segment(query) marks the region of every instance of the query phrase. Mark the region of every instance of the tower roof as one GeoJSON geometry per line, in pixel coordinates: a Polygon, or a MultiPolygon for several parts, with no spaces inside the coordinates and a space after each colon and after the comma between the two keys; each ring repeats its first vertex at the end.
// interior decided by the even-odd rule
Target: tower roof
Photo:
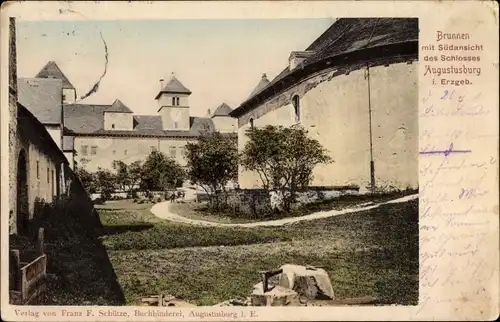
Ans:
{"type": "Polygon", "coordinates": [[[131,109],[129,108],[123,103],[118,99],[116,99],[113,103],[110,108],[105,111],[108,112],[127,113],[133,113],[131,109]]]}
{"type": "Polygon", "coordinates": [[[62,80],[62,83],[63,89],[75,89],[74,87],[58,66],[54,61],[49,61],[39,72],[35,77],[36,78],[53,78],[62,80]]]}
{"type": "Polygon", "coordinates": [[[264,89],[270,82],[267,78],[267,76],[264,72],[261,79],[255,88],[251,93],[249,97],[252,97],[264,89]]]}
{"type": "Polygon", "coordinates": [[[174,76],[172,76],[172,77],[167,83],[160,91],[156,97],[155,99],[158,99],[161,95],[163,93],[187,94],[189,94],[193,93],[187,88],[174,76]]]}
{"type": "Polygon", "coordinates": [[[232,108],[228,105],[225,103],[223,103],[217,107],[212,116],[212,117],[219,116],[229,116],[229,113],[232,112],[232,108]]]}

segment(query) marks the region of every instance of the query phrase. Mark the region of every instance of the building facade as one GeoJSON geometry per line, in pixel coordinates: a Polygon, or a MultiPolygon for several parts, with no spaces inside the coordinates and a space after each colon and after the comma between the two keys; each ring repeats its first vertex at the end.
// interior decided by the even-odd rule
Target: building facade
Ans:
{"type": "MultiPolygon", "coordinates": [[[[288,66],[271,82],[264,76],[248,99],[230,114],[238,119],[238,144],[240,151],[248,140],[247,131],[256,127],[300,124],[327,149],[334,163],[316,166],[314,173],[313,186],[356,186],[362,191],[418,189],[418,19],[360,18],[339,19],[321,36],[303,51],[291,53],[288,66]]],[[[239,168],[239,183],[241,188],[257,188],[261,186],[259,175],[239,168]]]]}
{"type": "Polygon", "coordinates": [[[237,129],[236,125],[237,120],[227,115],[233,110],[225,104],[221,104],[210,117],[194,117],[190,115],[189,97],[191,93],[174,75],[167,84],[163,84],[156,98],[158,105],[158,115],[134,115],[131,109],[118,99],[109,105],[67,104],[63,107],[66,132],[66,140],[72,140],[75,153],[74,162],[92,172],[102,169],[112,169],[113,161],[120,160],[128,164],[137,161],[144,161],[152,151],[159,151],[173,159],[182,166],[186,166],[185,147],[187,143],[196,141],[199,136],[204,132],[218,131],[222,133],[236,133],[237,129]]]}
{"type": "Polygon", "coordinates": [[[198,136],[204,132],[216,131],[237,135],[237,120],[228,115],[232,110],[225,102],[216,108],[214,113],[206,117],[190,116],[189,96],[193,93],[174,76],[166,83],[160,79],[160,90],[155,99],[158,104],[158,113],[154,115],[136,115],[125,103],[118,99],[110,104],[81,104],[76,102],[76,90],[55,62],[50,61],[33,79],[20,79],[18,83],[23,89],[23,101],[44,124],[64,153],[71,166],[76,164],[91,172],[96,172],[99,168],[112,170],[113,161],[120,160],[128,164],[137,161],[144,161],[152,151],[161,151],[181,165],[186,165],[185,147],[187,143],[196,141],[198,136]],[[35,95],[40,92],[47,92],[44,87],[50,86],[53,92],[59,94],[59,105],[52,100],[43,104],[35,95]]]}
{"type": "Polygon", "coordinates": [[[67,192],[72,174],[67,161],[60,148],[62,134],[61,129],[61,105],[62,85],[60,80],[30,80],[26,82],[17,79],[16,54],[16,40],[15,19],[11,17],[10,24],[10,53],[9,76],[9,190],[10,197],[9,210],[9,230],[11,234],[20,234],[26,229],[30,221],[36,216],[35,209],[36,203],[51,203],[67,192]],[[24,106],[23,103],[27,104],[29,108],[24,106]],[[37,117],[42,118],[41,122],[37,117]]]}

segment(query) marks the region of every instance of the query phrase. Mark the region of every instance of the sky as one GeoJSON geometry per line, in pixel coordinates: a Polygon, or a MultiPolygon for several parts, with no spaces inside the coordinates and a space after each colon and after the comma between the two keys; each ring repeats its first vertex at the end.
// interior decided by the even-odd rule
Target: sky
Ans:
{"type": "Polygon", "coordinates": [[[160,79],[169,80],[173,73],[192,93],[189,100],[191,116],[205,116],[208,109],[213,110],[223,102],[235,108],[246,99],[266,72],[270,81],[287,66],[290,52],[305,49],[333,23],[333,18],[319,19],[289,19],[179,20],[59,21],[26,21],[17,23],[17,49],[18,77],[34,77],[49,60],[55,61],[77,90],[78,98],[86,94],[100,78],[106,66],[104,39],[108,52],[107,70],[96,93],[79,102],[83,104],[111,104],[117,97],[137,114],[157,114],[158,106],[155,97],[160,89],[160,79]]]}

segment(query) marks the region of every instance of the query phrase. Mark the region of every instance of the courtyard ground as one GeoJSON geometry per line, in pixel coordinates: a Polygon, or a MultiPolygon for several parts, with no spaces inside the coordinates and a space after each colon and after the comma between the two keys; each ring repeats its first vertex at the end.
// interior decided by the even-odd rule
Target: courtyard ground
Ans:
{"type": "Polygon", "coordinates": [[[336,296],[340,298],[364,296],[375,296],[384,304],[416,305],[418,300],[418,198],[402,203],[386,204],[364,211],[315,220],[299,222],[278,227],[203,227],[161,220],[150,212],[151,204],[135,204],[129,201],[119,201],[100,206],[98,210],[106,233],[102,239],[128,304],[137,304],[140,297],[157,294],[169,294],[200,305],[211,305],[232,298],[245,298],[250,294],[253,285],[259,282],[258,270],[277,268],[286,263],[322,266],[328,271],[336,296]]]}

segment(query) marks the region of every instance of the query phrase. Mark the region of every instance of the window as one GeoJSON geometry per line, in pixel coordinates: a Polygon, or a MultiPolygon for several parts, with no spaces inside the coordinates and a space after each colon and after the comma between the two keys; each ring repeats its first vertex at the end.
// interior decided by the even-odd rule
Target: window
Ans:
{"type": "Polygon", "coordinates": [[[91,149],[91,155],[96,155],[97,151],[97,146],[92,146],[91,149]]]}
{"type": "Polygon", "coordinates": [[[81,148],[81,152],[83,156],[89,155],[88,154],[88,147],[87,145],[83,145],[81,148]]]}
{"type": "Polygon", "coordinates": [[[178,122],[174,122],[173,124],[175,129],[179,128],[178,127],[178,122]]]}
{"type": "Polygon", "coordinates": [[[39,170],[39,161],[36,161],[36,171],[37,179],[41,178],[40,177],[39,170]]]}
{"type": "Polygon", "coordinates": [[[47,183],[50,183],[50,170],[51,169],[47,168],[47,183]]]}
{"type": "Polygon", "coordinates": [[[124,150],[124,155],[127,155],[127,150],[124,150]]]}
{"type": "Polygon", "coordinates": [[[56,178],[54,176],[54,170],[51,170],[51,175],[52,179],[51,192],[53,197],[55,194],[55,190],[54,186],[56,185],[54,185],[56,181],[56,178]]]}
{"type": "Polygon", "coordinates": [[[174,107],[176,100],[176,98],[174,97],[172,97],[172,104],[174,107]]]}
{"type": "Polygon", "coordinates": [[[176,105],[180,105],[180,98],[178,97],[176,97],[176,105]]]}
{"type": "Polygon", "coordinates": [[[300,99],[298,95],[295,95],[292,99],[293,107],[294,105],[295,116],[295,120],[296,122],[300,121],[300,99]]]}
{"type": "Polygon", "coordinates": [[[170,157],[175,159],[176,157],[176,147],[170,147],[170,157]]]}
{"type": "Polygon", "coordinates": [[[66,102],[67,100],[66,94],[63,94],[62,97],[63,102],[66,102]]]}
{"type": "Polygon", "coordinates": [[[112,129],[116,128],[115,127],[115,124],[112,124],[112,129]]]}
{"type": "Polygon", "coordinates": [[[249,121],[250,125],[250,129],[254,129],[254,119],[252,118],[251,117],[249,121]]]}

